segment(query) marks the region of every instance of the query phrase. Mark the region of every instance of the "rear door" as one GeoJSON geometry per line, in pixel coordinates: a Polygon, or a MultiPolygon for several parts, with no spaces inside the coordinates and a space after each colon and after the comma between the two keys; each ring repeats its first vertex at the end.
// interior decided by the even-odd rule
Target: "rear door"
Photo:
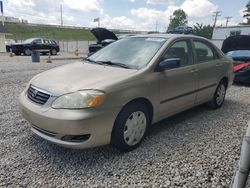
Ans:
{"type": "Polygon", "coordinates": [[[195,100],[196,96],[196,92],[198,87],[198,82],[196,70],[196,65],[193,64],[193,59],[191,43],[192,42],[188,39],[184,40],[175,41],[170,48],[168,48],[161,58],[161,60],[166,59],[177,58],[181,59],[180,67],[178,68],[171,69],[160,72],[160,97],[159,118],[163,119],[165,117],[186,109],[194,105],[195,100]]]}
{"type": "Polygon", "coordinates": [[[219,59],[219,57],[216,51],[213,46],[206,41],[204,40],[195,39],[194,41],[193,39],[193,46],[195,57],[195,63],[197,64],[199,85],[198,87],[198,91],[196,101],[196,103],[200,103],[205,102],[210,99],[211,99],[215,91],[216,87],[218,83],[218,78],[222,64],[219,59]]]}

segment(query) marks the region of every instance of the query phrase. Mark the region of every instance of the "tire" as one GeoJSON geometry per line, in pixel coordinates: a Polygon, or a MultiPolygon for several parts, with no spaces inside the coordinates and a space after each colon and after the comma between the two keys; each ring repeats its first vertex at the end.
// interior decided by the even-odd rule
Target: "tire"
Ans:
{"type": "Polygon", "coordinates": [[[51,49],[50,53],[52,54],[50,55],[57,55],[57,50],[55,49],[51,49]]]}
{"type": "Polygon", "coordinates": [[[151,125],[149,113],[147,108],[144,104],[140,103],[132,103],[128,105],[119,113],[119,114],[116,119],[112,133],[111,140],[111,144],[116,148],[121,151],[130,151],[138,147],[144,138],[148,128],[151,125]]]}
{"type": "Polygon", "coordinates": [[[25,48],[23,51],[24,55],[29,56],[31,55],[31,50],[29,48],[25,48]]]}
{"type": "Polygon", "coordinates": [[[216,109],[220,108],[223,104],[225,99],[226,93],[227,85],[226,81],[222,80],[217,87],[215,92],[213,96],[213,98],[208,104],[208,106],[214,109],[216,109]]]}

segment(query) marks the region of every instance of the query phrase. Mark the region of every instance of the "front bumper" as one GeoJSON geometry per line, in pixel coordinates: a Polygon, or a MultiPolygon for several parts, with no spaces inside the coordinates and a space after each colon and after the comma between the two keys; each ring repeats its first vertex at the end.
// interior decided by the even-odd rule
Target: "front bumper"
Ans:
{"type": "Polygon", "coordinates": [[[49,141],[54,143],[65,147],[82,149],[87,148],[108,144],[110,143],[112,130],[115,120],[121,108],[116,108],[103,110],[95,109],[71,110],[59,109],[55,109],[51,108],[49,104],[41,105],[34,103],[28,99],[24,91],[19,98],[20,108],[22,114],[24,118],[32,124],[31,130],[36,134],[41,137],[49,141]],[[74,136],[82,136],[84,139],[81,141],[65,141],[65,137],[71,137],[74,136]]]}

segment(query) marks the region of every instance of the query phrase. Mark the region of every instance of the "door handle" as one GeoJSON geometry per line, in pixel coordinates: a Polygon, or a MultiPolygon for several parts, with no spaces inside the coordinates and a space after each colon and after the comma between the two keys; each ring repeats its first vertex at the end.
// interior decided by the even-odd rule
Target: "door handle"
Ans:
{"type": "Polygon", "coordinates": [[[198,69],[194,68],[196,69],[193,69],[189,72],[193,73],[197,73],[198,71],[198,69]]]}
{"type": "Polygon", "coordinates": [[[217,67],[222,66],[222,63],[217,63],[216,65],[217,67]]]}

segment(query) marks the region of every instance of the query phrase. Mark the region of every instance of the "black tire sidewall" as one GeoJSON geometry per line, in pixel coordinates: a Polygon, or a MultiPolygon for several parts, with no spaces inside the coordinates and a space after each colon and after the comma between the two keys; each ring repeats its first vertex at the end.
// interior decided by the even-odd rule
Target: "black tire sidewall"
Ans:
{"type": "Polygon", "coordinates": [[[149,113],[147,107],[143,104],[137,103],[133,103],[135,104],[130,104],[125,107],[118,115],[115,122],[112,133],[111,138],[111,144],[121,151],[130,151],[138,147],[141,143],[144,138],[151,123],[149,113]],[[124,127],[127,120],[132,113],[138,111],[142,111],[146,117],[147,121],[146,129],[144,134],[141,140],[136,144],[132,146],[129,145],[125,142],[124,137],[124,127]]]}

